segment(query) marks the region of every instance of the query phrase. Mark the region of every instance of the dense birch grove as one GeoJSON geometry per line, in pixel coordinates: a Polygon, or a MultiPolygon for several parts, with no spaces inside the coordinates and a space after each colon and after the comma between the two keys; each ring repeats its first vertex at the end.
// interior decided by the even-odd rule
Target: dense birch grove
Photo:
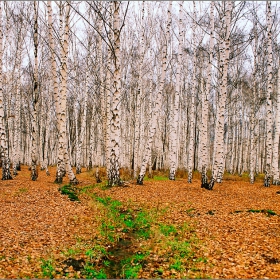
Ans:
{"type": "Polygon", "coordinates": [[[191,183],[194,170],[201,173],[203,188],[212,189],[215,183],[222,182],[224,172],[237,173],[241,176],[246,171],[249,175],[250,182],[254,183],[255,175],[265,173],[264,186],[280,184],[279,166],[280,101],[279,8],[277,2],[241,1],[212,1],[206,2],[162,1],[114,2],[106,1],[0,1],[0,115],[2,180],[8,180],[16,176],[21,164],[29,164],[31,180],[38,180],[38,169],[48,172],[48,166],[53,165],[57,166],[56,182],[62,183],[66,174],[71,183],[78,184],[77,176],[83,167],[90,169],[95,168],[96,178],[100,182],[99,169],[105,166],[109,185],[121,185],[120,169],[127,169],[139,185],[143,184],[145,175],[152,176],[153,169],[169,171],[169,180],[175,180],[178,169],[188,173],[188,182],[191,183]]]}

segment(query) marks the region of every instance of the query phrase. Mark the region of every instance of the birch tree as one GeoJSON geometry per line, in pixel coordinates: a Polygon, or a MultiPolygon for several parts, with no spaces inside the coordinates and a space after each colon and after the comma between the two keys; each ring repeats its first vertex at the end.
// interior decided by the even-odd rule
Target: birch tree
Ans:
{"type": "Polygon", "coordinates": [[[225,2],[226,7],[225,18],[223,26],[224,37],[220,39],[220,55],[219,70],[220,74],[219,81],[219,96],[218,100],[215,127],[214,153],[213,158],[214,163],[213,164],[212,176],[208,186],[205,187],[208,189],[213,189],[214,184],[216,181],[221,182],[223,176],[224,170],[223,171],[224,163],[224,122],[225,110],[227,91],[227,79],[229,58],[230,46],[231,17],[232,5],[232,1],[225,2]]]}
{"type": "MultiPolygon", "coordinates": [[[[272,100],[273,86],[273,82],[272,78],[273,78],[272,68],[273,64],[272,43],[272,32],[271,5],[271,1],[267,1],[266,19],[267,23],[267,44],[268,60],[267,69],[268,77],[267,86],[266,109],[266,163],[264,183],[264,187],[270,187],[271,180],[272,174],[271,175],[272,152],[272,100]]],[[[278,163],[278,157],[277,160],[278,163]]]]}
{"type": "Polygon", "coordinates": [[[258,56],[257,52],[258,48],[258,35],[257,30],[258,26],[257,24],[257,20],[254,20],[254,42],[253,53],[254,57],[253,74],[252,72],[253,78],[253,101],[251,107],[251,116],[250,137],[251,140],[250,145],[250,149],[251,153],[250,158],[250,183],[253,184],[255,179],[256,161],[256,147],[257,141],[256,128],[257,124],[256,119],[256,114],[257,86],[257,60],[258,56]]]}
{"type": "Polygon", "coordinates": [[[113,78],[113,95],[111,111],[110,140],[110,163],[108,175],[108,185],[111,186],[117,185],[121,185],[120,175],[119,171],[120,165],[120,110],[121,94],[120,57],[120,9],[120,1],[114,1],[113,4],[113,49],[114,47],[113,58],[114,71],[113,78]]]}
{"type": "Polygon", "coordinates": [[[200,146],[201,150],[200,154],[201,156],[202,168],[202,187],[207,187],[208,180],[207,176],[208,148],[208,125],[209,103],[209,99],[211,87],[212,77],[212,61],[213,57],[214,35],[214,1],[211,1],[210,8],[210,31],[209,50],[209,54],[207,70],[207,76],[205,92],[202,88],[202,118],[200,135],[201,140],[201,144],[200,146]]]}
{"type": "MultiPolygon", "coordinates": [[[[61,40],[63,43],[61,47],[61,85],[59,95],[59,107],[58,105],[59,113],[59,118],[58,122],[59,132],[59,153],[63,153],[63,159],[65,163],[68,176],[71,184],[77,184],[79,183],[75,176],[73,171],[71,167],[69,155],[68,148],[66,129],[66,106],[67,98],[66,100],[67,88],[67,77],[68,71],[67,65],[69,37],[69,26],[70,8],[70,4],[71,3],[67,2],[65,12],[65,22],[64,31],[59,32],[62,35],[61,40]]],[[[60,28],[64,27],[60,25],[60,28]]]]}
{"type": "Polygon", "coordinates": [[[10,161],[8,151],[7,143],[6,124],[4,111],[3,92],[3,79],[2,75],[3,71],[2,61],[3,55],[3,38],[2,17],[2,2],[0,2],[0,55],[0,131],[1,135],[0,142],[0,153],[2,164],[2,180],[8,180],[12,179],[12,176],[10,170],[10,161]]]}
{"type": "Polygon", "coordinates": [[[276,112],[275,121],[275,135],[273,143],[273,152],[272,165],[272,177],[273,179],[272,184],[275,185],[280,185],[279,172],[278,160],[279,158],[279,145],[280,125],[280,59],[278,64],[277,79],[277,94],[276,112]]]}
{"type": "MultiPolygon", "coordinates": [[[[55,55],[55,47],[53,35],[53,30],[54,26],[52,16],[52,4],[51,6],[52,1],[48,1],[47,3],[48,15],[48,35],[50,52],[51,66],[51,80],[50,87],[52,92],[53,90],[53,95],[55,106],[56,115],[57,121],[57,125],[58,131],[60,131],[59,124],[60,113],[59,104],[59,90],[58,86],[59,82],[59,77],[57,71],[55,55]]],[[[59,149],[58,153],[57,162],[56,183],[62,183],[64,173],[63,150],[59,149]]],[[[62,8],[61,6],[60,13],[60,24],[61,28],[60,29],[62,33],[62,19],[63,21],[62,14],[62,8]]],[[[60,34],[60,37],[62,37],[62,34],[60,34]]]]}
{"type": "Polygon", "coordinates": [[[179,104],[181,85],[181,77],[182,59],[182,55],[183,33],[183,24],[182,20],[183,10],[183,5],[184,1],[180,1],[179,6],[179,31],[178,54],[178,61],[176,69],[176,83],[174,103],[174,109],[173,120],[171,120],[171,127],[170,140],[171,144],[170,159],[170,168],[169,179],[171,180],[175,180],[176,168],[177,170],[178,162],[178,135],[179,113],[179,104]]]}
{"type": "Polygon", "coordinates": [[[157,122],[161,107],[162,103],[162,97],[167,68],[167,47],[169,39],[170,34],[171,16],[172,1],[169,1],[168,10],[168,16],[166,26],[166,31],[167,35],[165,40],[164,41],[163,45],[162,62],[162,66],[159,86],[159,90],[158,90],[155,104],[154,113],[153,113],[151,121],[149,130],[147,143],[144,151],[144,155],[142,161],[140,172],[137,179],[137,184],[139,185],[143,185],[143,180],[146,172],[147,164],[148,163],[151,152],[154,136],[156,132],[157,124],[157,122]]]}
{"type": "Polygon", "coordinates": [[[31,136],[32,140],[31,161],[32,159],[31,168],[31,180],[36,181],[38,177],[37,163],[38,147],[38,133],[37,120],[38,100],[39,96],[38,73],[38,8],[37,3],[38,2],[34,1],[34,33],[33,37],[34,43],[34,66],[33,83],[32,106],[32,112],[31,116],[32,120],[32,132],[31,136]]]}

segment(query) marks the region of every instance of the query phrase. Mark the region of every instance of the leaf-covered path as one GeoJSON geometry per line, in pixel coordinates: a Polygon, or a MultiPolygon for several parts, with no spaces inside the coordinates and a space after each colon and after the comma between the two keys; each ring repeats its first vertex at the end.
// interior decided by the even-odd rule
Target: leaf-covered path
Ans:
{"type": "MultiPolygon", "coordinates": [[[[208,262],[203,262],[198,265],[202,275],[206,275],[212,278],[279,278],[280,264],[280,195],[276,194],[280,187],[274,186],[265,189],[260,182],[250,186],[249,182],[229,180],[215,186],[213,192],[200,188],[200,182],[196,179],[191,185],[184,179],[179,179],[174,182],[153,180],[145,181],[143,187],[132,184],[126,187],[116,187],[105,190],[95,187],[94,192],[101,196],[108,196],[123,202],[130,201],[149,209],[165,209],[165,213],[162,218],[166,224],[180,225],[186,222],[192,225],[196,235],[201,241],[200,255],[206,258],[208,262]]],[[[70,201],[67,197],[60,194],[57,185],[53,184],[56,169],[51,169],[51,177],[45,176],[43,171],[39,173],[39,179],[36,183],[31,181],[26,167],[24,167],[13,181],[0,181],[0,278],[43,277],[42,273],[41,260],[51,258],[58,260],[63,259],[61,252],[74,245],[82,239],[92,241],[97,235],[97,221],[98,211],[86,197],[81,196],[81,203],[70,201]]],[[[80,187],[94,183],[94,177],[90,177],[86,171],[76,176],[81,182],[80,187]]],[[[155,269],[153,263],[146,265],[150,268],[139,274],[139,278],[153,278],[155,269]]],[[[171,278],[170,271],[163,271],[162,278],[171,278]]]]}

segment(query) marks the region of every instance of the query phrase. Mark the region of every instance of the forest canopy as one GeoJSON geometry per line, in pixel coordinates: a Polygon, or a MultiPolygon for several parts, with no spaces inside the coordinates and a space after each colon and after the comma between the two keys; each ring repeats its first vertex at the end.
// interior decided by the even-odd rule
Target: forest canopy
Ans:
{"type": "Polygon", "coordinates": [[[138,184],[142,186],[145,173],[156,169],[169,170],[169,180],[175,180],[177,170],[181,169],[188,173],[188,182],[192,183],[193,171],[198,170],[202,176],[202,187],[211,190],[216,182],[221,182],[225,171],[241,174],[247,171],[250,175],[250,182],[254,183],[256,174],[265,172],[264,187],[279,183],[280,79],[278,35],[279,31],[279,8],[277,2],[237,1],[186,2],[182,1],[146,1],[130,2],[108,1],[6,1],[0,3],[0,70],[0,115],[2,180],[13,179],[22,164],[31,166],[31,180],[37,180],[39,167],[47,172],[50,165],[57,165],[56,182],[61,183],[66,172],[71,184],[79,184],[72,167],[76,167],[76,174],[81,173],[81,167],[96,167],[98,180],[98,167],[106,167],[109,186],[121,185],[120,168],[128,169],[138,184]]]}

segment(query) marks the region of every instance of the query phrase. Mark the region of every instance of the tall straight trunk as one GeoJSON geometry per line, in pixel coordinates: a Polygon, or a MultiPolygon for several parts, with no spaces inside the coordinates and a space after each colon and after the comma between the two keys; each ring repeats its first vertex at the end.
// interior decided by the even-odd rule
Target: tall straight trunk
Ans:
{"type": "MultiPolygon", "coordinates": [[[[104,152],[106,152],[106,148],[108,141],[106,141],[107,133],[107,124],[108,120],[107,109],[107,101],[106,90],[104,90],[104,86],[105,84],[103,78],[104,69],[102,55],[102,37],[97,35],[97,59],[99,67],[99,91],[99,96],[101,96],[101,100],[102,120],[102,129],[99,130],[102,131],[103,135],[103,148],[101,145],[100,140],[98,140],[98,143],[100,143],[99,148],[97,153],[98,163],[95,174],[97,184],[98,183],[102,182],[101,181],[99,170],[99,165],[101,165],[102,159],[101,161],[102,153],[102,147],[104,152]]],[[[102,23],[101,19],[98,19],[98,30],[101,34],[102,32],[102,23]]],[[[100,4],[100,9],[102,9],[101,6],[100,4]]]]}
{"type": "Polygon", "coordinates": [[[18,60],[19,60],[18,64],[15,66],[17,67],[16,74],[16,93],[15,108],[14,129],[14,134],[13,153],[13,175],[17,175],[17,171],[20,171],[20,130],[20,112],[21,102],[20,81],[20,74],[19,65],[21,62],[21,49],[19,52],[19,56],[18,60]]]}
{"type": "Polygon", "coordinates": [[[192,31],[193,59],[193,63],[192,67],[193,71],[192,75],[191,82],[190,113],[189,117],[190,121],[189,132],[188,163],[187,167],[188,169],[188,182],[191,183],[192,181],[194,165],[194,161],[195,135],[194,131],[195,129],[195,97],[197,81],[196,77],[197,59],[197,44],[196,23],[196,10],[195,1],[193,1],[193,22],[192,31]]]}
{"type": "Polygon", "coordinates": [[[179,31],[178,54],[178,62],[176,70],[176,83],[174,103],[173,111],[173,120],[171,120],[171,126],[170,143],[171,147],[170,156],[170,170],[169,179],[171,180],[175,180],[175,176],[178,165],[178,134],[179,112],[179,104],[181,84],[181,77],[182,59],[182,55],[183,33],[182,19],[183,9],[183,5],[184,1],[180,1],[179,6],[179,31]]]}
{"type": "Polygon", "coordinates": [[[279,185],[280,184],[279,173],[278,158],[279,160],[279,144],[280,124],[280,62],[278,66],[277,79],[278,83],[277,88],[277,99],[276,110],[275,129],[275,135],[273,143],[273,151],[272,168],[272,172],[273,180],[272,184],[277,185],[279,185]]]}
{"type": "Polygon", "coordinates": [[[15,84],[16,84],[15,88],[15,92],[16,96],[15,99],[15,108],[14,127],[14,131],[13,152],[13,175],[17,175],[17,171],[20,171],[21,167],[20,166],[20,152],[21,154],[20,145],[20,115],[21,101],[20,80],[20,71],[22,59],[22,26],[21,27],[19,31],[17,43],[17,48],[15,62],[15,84]]]}
{"type": "Polygon", "coordinates": [[[141,23],[142,21],[141,31],[140,54],[139,72],[138,87],[137,91],[136,92],[136,98],[135,103],[136,101],[135,118],[135,135],[134,140],[135,138],[134,145],[134,158],[133,175],[135,180],[137,178],[137,174],[139,167],[139,162],[140,140],[140,116],[142,108],[141,107],[142,102],[141,101],[143,94],[143,87],[142,83],[143,83],[142,71],[144,56],[144,40],[145,32],[144,23],[143,25],[144,19],[145,7],[144,5],[145,1],[142,1],[142,10],[141,23]]]}
{"type": "Polygon", "coordinates": [[[49,176],[50,174],[48,168],[48,162],[49,164],[48,156],[50,152],[49,140],[50,136],[50,131],[51,109],[49,106],[49,109],[46,114],[47,114],[46,119],[46,126],[45,139],[44,152],[43,167],[45,170],[47,175],[49,176]]]}
{"type": "Polygon", "coordinates": [[[240,86],[239,88],[238,86],[239,106],[240,106],[239,109],[240,114],[239,119],[239,126],[238,145],[239,146],[238,151],[238,165],[237,172],[238,170],[238,175],[241,176],[242,169],[243,151],[243,147],[244,131],[244,127],[245,125],[243,120],[244,114],[244,106],[241,105],[243,105],[242,90],[242,86],[240,86]]]}
{"type": "MultiPolygon", "coordinates": [[[[58,88],[59,80],[58,76],[57,71],[55,56],[55,48],[53,34],[53,29],[52,8],[51,3],[52,5],[52,1],[48,1],[47,3],[48,13],[48,33],[49,43],[51,58],[51,80],[50,84],[51,92],[53,92],[53,96],[55,105],[56,116],[57,120],[57,125],[58,131],[60,131],[59,124],[60,115],[59,106],[59,92],[58,88]]],[[[57,161],[57,167],[56,178],[55,182],[58,183],[62,183],[64,173],[64,169],[63,156],[62,150],[58,150],[57,161]]],[[[63,21],[62,16],[62,11],[61,9],[60,18],[60,24],[61,26],[63,21]]],[[[62,26],[60,29],[62,30],[62,26]]],[[[59,35],[62,36],[62,34],[59,35]]]]}
{"type": "Polygon", "coordinates": [[[200,151],[202,166],[202,183],[201,187],[207,186],[208,179],[207,174],[208,152],[209,154],[208,147],[208,125],[209,103],[209,99],[211,87],[212,75],[212,63],[213,57],[214,35],[214,1],[211,1],[210,12],[210,23],[211,29],[209,45],[209,57],[207,69],[207,76],[206,87],[205,92],[202,88],[202,117],[201,124],[202,122],[200,134],[201,135],[200,139],[201,143],[200,142],[201,153],[200,151]]]}
{"type": "Polygon", "coordinates": [[[9,159],[7,142],[6,127],[4,110],[3,93],[3,80],[2,73],[3,69],[2,69],[3,47],[2,43],[3,41],[2,18],[2,2],[0,2],[0,134],[1,132],[0,139],[0,153],[2,164],[2,180],[8,180],[12,179],[12,176],[10,170],[10,159],[9,159]]]}
{"type": "Polygon", "coordinates": [[[142,185],[143,185],[143,181],[146,171],[147,164],[149,161],[149,159],[151,152],[154,136],[156,132],[157,124],[157,122],[159,115],[162,103],[162,98],[167,68],[167,45],[169,40],[170,34],[171,19],[171,15],[172,1],[169,1],[168,11],[168,15],[166,31],[167,35],[163,47],[162,69],[161,74],[159,88],[156,99],[154,111],[150,124],[150,128],[149,130],[147,143],[145,149],[143,158],[139,175],[137,179],[137,184],[142,185]]]}
{"type": "Polygon", "coordinates": [[[253,184],[255,180],[255,174],[257,161],[256,159],[257,153],[256,155],[257,142],[256,131],[257,127],[256,116],[256,111],[257,89],[257,60],[258,54],[257,56],[258,39],[257,26],[257,22],[254,22],[254,47],[253,52],[254,56],[253,77],[253,101],[251,105],[250,126],[250,140],[251,138],[250,147],[250,161],[249,165],[250,173],[250,183],[253,184]]]}
{"type": "Polygon", "coordinates": [[[67,76],[68,70],[67,66],[68,50],[69,28],[70,7],[70,3],[68,1],[66,5],[65,18],[65,26],[64,32],[60,33],[64,35],[62,41],[63,43],[61,47],[61,79],[60,98],[59,111],[60,109],[59,130],[60,128],[59,135],[59,149],[63,151],[63,157],[66,167],[67,174],[71,184],[77,184],[79,183],[75,176],[73,171],[71,167],[68,149],[68,145],[66,129],[66,108],[67,80],[67,76]]]}
{"type": "Polygon", "coordinates": [[[32,125],[31,142],[32,140],[31,159],[31,180],[36,181],[38,177],[37,163],[38,157],[38,127],[37,122],[38,100],[39,96],[38,73],[38,6],[36,1],[34,1],[34,33],[33,37],[34,43],[34,64],[33,85],[32,108],[31,121],[32,125]]]}
{"type": "Polygon", "coordinates": [[[225,18],[225,24],[223,27],[225,30],[225,36],[221,44],[221,50],[220,63],[219,63],[221,78],[220,76],[219,93],[219,98],[218,102],[215,129],[214,153],[213,157],[214,165],[213,163],[212,177],[209,184],[209,189],[213,189],[214,184],[217,180],[217,182],[221,182],[223,176],[224,170],[223,171],[224,165],[224,122],[225,110],[227,91],[227,78],[229,58],[230,44],[231,15],[232,5],[232,1],[225,2],[226,7],[225,18]]]}
{"type": "Polygon", "coordinates": [[[278,164],[279,160],[279,145],[280,125],[280,57],[278,57],[278,62],[277,81],[276,89],[277,95],[276,111],[275,126],[275,136],[273,144],[273,153],[272,168],[273,184],[276,185],[280,185],[279,172],[279,168],[278,164]]]}
{"type": "Polygon", "coordinates": [[[114,56],[113,60],[114,64],[113,85],[113,97],[111,111],[111,121],[110,128],[111,126],[110,145],[111,146],[110,153],[110,163],[108,175],[108,185],[111,186],[117,185],[121,185],[120,174],[119,170],[120,166],[120,143],[121,139],[120,120],[120,116],[121,112],[120,108],[121,96],[121,84],[120,61],[120,10],[120,2],[116,0],[113,4],[113,38],[114,56]]]}
{"type": "MultiPolygon", "coordinates": [[[[267,23],[267,40],[268,62],[267,70],[268,76],[267,86],[266,111],[266,162],[265,173],[264,186],[269,188],[272,175],[271,173],[272,153],[272,100],[273,86],[272,75],[273,75],[272,71],[273,71],[272,67],[273,63],[272,46],[272,25],[271,20],[272,22],[271,15],[271,1],[267,1],[267,19],[266,17],[267,23]]],[[[278,162],[278,156],[277,159],[278,162]]]]}
{"type": "Polygon", "coordinates": [[[82,144],[83,144],[86,132],[86,124],[87,116],[88,98],[88,88],[89,74],[89,70],[86,70],[86,78],[85,93],[83,105],[84,103],[84,105],[82,117],[81,124],[80,136],[78,133],[76,136],[78,139],[77,151],[76,156],[76,174],[80,174],[81,172],[81,167],[82,149],[82,144]]]}

